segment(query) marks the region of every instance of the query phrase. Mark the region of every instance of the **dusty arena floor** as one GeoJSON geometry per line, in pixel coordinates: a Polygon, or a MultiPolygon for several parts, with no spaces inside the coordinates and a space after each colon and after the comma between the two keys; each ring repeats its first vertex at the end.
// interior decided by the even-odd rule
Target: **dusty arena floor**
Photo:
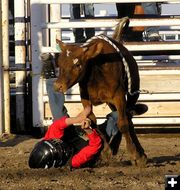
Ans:
{"type": "Polygon", "coordinates": [[[3,136],[0,140],[0,190],[44,190],[124,190],[165,190],[165,174],[180,174],[180,135],[139,135],[139,139],[148,157],[148,165],[144,168],[140,168],[130,165],[129,158],[126,151],[124,138],[123,138],[118,155],[112,158],[108,164],[102,164],[95,168],[90,168],[78,169],[74,171],[70,171],[67,167],[59,169],[50,169],[46,170],[40,169],[29,169],[27,163],[30,152],[35,143],[39,140],[26,136],[16,136],[14,135],[10,136],[3,136]]]}

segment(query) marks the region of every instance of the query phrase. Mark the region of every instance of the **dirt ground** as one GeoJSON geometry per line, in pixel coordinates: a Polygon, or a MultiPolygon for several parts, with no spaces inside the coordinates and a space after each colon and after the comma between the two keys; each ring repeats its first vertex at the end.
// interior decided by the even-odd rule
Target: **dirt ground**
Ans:
{"type": "Polygon", "coordinates": [[[147,135],[138,135],[140,141],[148,157],[148,161],[147,166],[143,168],[139,168],[131,165],[126,151],[124,138],[123,137],[118,155],[112,158],[109,163],[101,164],[95,168],[86,168],[69,171],[69,167],[55,169],[55,168],[45,170],[43,169],[29,169],[27,164],[29,155],[35,143],[41,139],[36,139],[29,136],[20,136],[15,135],[7,136],[5,135],[0,138],[0,190],[44,190],[123,190],[121,189],[130,190],[165,190],[165,175],[170,174],[180,174],[180,135],[169,135],[147,135]]]}

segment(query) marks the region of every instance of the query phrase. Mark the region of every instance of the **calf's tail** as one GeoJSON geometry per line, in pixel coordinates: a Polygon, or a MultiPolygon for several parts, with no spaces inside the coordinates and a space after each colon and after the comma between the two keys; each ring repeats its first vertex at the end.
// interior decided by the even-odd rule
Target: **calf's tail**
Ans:
{"type": "Polygon", "coordinates": [[[118,42],[121,42],[122,40],[122,35],[124,31],[126,31],[129,25],[129,21],[130,22],[128,17],[124,17],[121,19],[119,19],[119,23],[118,23],[112,36],[112,40],[113,39],[118,42]]]}

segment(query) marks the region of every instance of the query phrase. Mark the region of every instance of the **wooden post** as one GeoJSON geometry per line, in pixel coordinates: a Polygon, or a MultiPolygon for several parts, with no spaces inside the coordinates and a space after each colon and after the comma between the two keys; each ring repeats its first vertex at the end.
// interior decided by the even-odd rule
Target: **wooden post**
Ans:
{"type": "Polygon", "coordinates": [[[4,92],[3,99],[4,117],[4,132],[6,133],[10,133],[10,90],[9,70],[8,72],[9,66],[9,34],[8,30],[9,22],[9,15],[8,17],[9,12],[8,5],[8,1],[6,0],[1,0],[1,7],[2,19],[1,17],[2,25],[2,57],[1,59],[2,63],[1,63],[4,70],[3,73],[3,82],[4,92]]]}
{"type": "MultiPolygon", "coordinates": [[[[25,38],[26,33],[25,28],[25,7],[24,0],[16,0],[16,1],[14,5],[15,28],[15,64],[16,64],[20,66],[21,64],[25,69],[26,57],[25,38]]],[[[25,90],[26,76],[26,72],[24,71],[16,71],[16,121],[17,131],[19,132],[21,131],[25,131],[25,127],[24,129],[25,123],[25,118],[24,107],[25,101],[24,103],[25,97],[25,90]]]]}

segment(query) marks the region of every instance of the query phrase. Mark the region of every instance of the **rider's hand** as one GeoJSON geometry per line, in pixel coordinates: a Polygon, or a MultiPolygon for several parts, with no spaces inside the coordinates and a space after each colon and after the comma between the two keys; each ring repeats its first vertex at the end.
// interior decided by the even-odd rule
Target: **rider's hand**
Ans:
{"type": "Polygon", "coordinates": [[[87,134],[91,133],[92,131],[91,124],[91,120],[88,118],[86,118],[82,123],[81,128],[84,129],[87,134]]]}

